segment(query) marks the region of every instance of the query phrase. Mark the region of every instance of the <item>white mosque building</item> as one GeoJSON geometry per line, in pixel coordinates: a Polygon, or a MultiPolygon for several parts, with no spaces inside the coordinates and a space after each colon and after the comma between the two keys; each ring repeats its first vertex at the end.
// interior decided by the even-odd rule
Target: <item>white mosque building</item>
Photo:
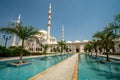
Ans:
{"type": "MultiPolygon", "coordinates": [[[[45,44],[48,44],[49,46],[49,50],[47,51],[51,53],[52,51],[53,53],[53,48],[55,47],[59,47],[57,42],[56,38],[51,36],[50,32],[51,22],[51,17],[52,13],[51,4],[49,5],[48,16],[48,21],[47,28],[49,29],[45,30],[39,30],[40,34],[37,34],[33,36],[28,38],[29,39],[25,41],[25,45],[24,47],[31,52],[42,52],[43,50],[41,46],[40,47],[39,43],[45,44]]],[[[69,50],[65,52],[68,52],[75,53],[84,52],[84,46],[90,41],[86,40],[83,40],[82,42],[78,40],[73,41],[75,42],[70,41],[66,41],[66,44],[69,49],[69,50]]],[[[116,40],[118,41],[115,41],[115,48],[116,52],[120,52],[120,40],[116,40]]],[[[17,46],[21,45],[21,41],[18,42],[20,43],[16,43],[16,35],[14,35],[13,40],[12,46],[17,46]]],[[[62,24],[62,41],[64,41],[64,27],[62,24]]],[[[20,23],[20,19],[21,15],[19,15],[17,22],[18,23],[20,23]]]]}

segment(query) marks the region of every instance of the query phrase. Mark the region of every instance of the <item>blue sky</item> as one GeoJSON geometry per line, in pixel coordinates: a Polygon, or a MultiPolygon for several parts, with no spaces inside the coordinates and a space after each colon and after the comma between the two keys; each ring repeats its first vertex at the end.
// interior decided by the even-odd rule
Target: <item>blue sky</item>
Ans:
{"type": "MultiPolygon", "coordinates": [[[[48,8],[50,1],[52,5],[52,22],[51,31],[51,35],[55,37],[58,41],[61,40],[61,30],[62,24],[64,25],[65,29],[65,40],[68,41],[68,40],[73,41],[78,40],[82,41],[86,39],[89,40],[93,39],[92,38],[92,36],[95,32],[103,29],[107,23],[114,21],[114,16],[118,13],[120,13],[120,0],[0,0],[0,27],[2,27],[8,25],[9,22],[15,22],[19,14],[21,14],[21,20],[23,25],[27,25],[27,26],[31,25],[34,26],[39,29],[43,29],[47,30],[46,24],[47,25],[48,12],[48,8]]],[[[1,34],[0,39],[0,45],[2,45],[4,44],[3,39],[1,34]]],[[[10,44],[12,40],[12,38],[10,42],[9,40],[9,44],[10,44]]]]}

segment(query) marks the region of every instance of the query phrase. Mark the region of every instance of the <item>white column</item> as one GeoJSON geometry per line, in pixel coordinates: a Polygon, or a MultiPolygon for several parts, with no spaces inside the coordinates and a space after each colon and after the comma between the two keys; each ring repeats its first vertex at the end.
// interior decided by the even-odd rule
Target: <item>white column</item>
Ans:
{"type": "Polygon", "coordinates": [[[16,46],[16,35],[14,33],[13,40],[12,46],[16,46]]]}
{"type": "Polygon", "coordinates": [[[36,40],[34,40],[33,49],[34,52],[36,52],[36,40]]]}

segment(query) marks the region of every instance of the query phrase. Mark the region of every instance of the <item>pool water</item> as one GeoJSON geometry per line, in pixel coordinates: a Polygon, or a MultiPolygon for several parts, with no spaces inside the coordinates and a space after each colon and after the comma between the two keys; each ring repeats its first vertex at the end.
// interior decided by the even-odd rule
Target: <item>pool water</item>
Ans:
{"type": "Polygon", "coordinates": [[[120,80],[120,64],[105,64],[101,63],[98,61],[88,56],[80,54],[79,57],[79,63],[78,67],[79,65],[78,74],[78,80],[120,80]]]}
{"type": "Polygon", "coordinates": [[[25,59],[24,61],[27,61],[31,63],[32,64],[30,64],[23,66],[17,67],[9,66],[8,63],[11,62],[15,62],[15,60],[8,61],[4,61],[0,62],[0,80],[27,80],[37,74],[56,64],[60,62],[61,61],[62,61],[70,56],[71,55],[60,55],[56,57],[54,56],[49,56],[47,60],[41,60],[42,57],[34,58],[25,59]]]}

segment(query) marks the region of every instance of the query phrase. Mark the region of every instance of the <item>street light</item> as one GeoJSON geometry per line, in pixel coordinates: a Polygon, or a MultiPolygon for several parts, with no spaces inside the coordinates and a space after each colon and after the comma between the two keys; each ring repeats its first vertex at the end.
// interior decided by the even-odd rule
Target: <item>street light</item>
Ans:
{"type": "Polygon", "coordinates": [[[5,46],[6,48],[7,41],[11,39],[11,36],[9,35],[5,35],[4,33],[3,38],[5,41],[5,46]]]}

